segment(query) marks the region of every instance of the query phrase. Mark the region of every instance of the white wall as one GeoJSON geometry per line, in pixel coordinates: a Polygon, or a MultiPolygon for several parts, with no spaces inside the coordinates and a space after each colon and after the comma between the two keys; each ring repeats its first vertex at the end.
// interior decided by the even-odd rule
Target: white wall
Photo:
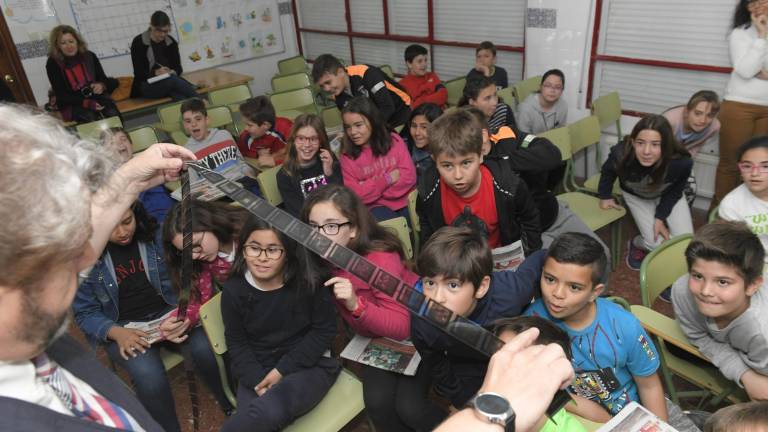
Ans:
{"type": "MultiPolygon", "coordinates": [[[[291,57],[298,54],[294,24],[292,15],[280,15],[282,29],[286,50],[282,53],[225,65],[218,67],[221,69],[253,76],[255,80],[251,81],[251,89],[254,95],[262,94],[271,88],[271,78],[277,70],[277,61],[281,59],[291,57]]],[[[38,105],[42,105],[48,101],[47,93],[50,86],[45,70],[46,56],[22,61],[23,65],[36,99],[38,105]]],[[[102,60],[102,64],[108,76],[129,76],[133,74],[130,55],[126,55],[102,60]]],[[[53,0],[60,23],[75,26],[75,21],[68,0],[53,0]]],[[[146,20],[149,22],[149,15],[146,20]]]]}

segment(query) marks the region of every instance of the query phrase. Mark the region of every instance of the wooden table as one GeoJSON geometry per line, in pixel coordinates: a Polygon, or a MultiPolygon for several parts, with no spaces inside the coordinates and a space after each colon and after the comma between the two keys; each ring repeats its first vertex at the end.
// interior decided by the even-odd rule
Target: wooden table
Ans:
{"type": "MultiPolygon", "coordinates": [[[[205,94],[211,91],[242,84],[246,84],[253,80],[252,76],[237,73],[219,69],[207,69],[184,74],[182,77],[201,88],[197,89],[198,94],[205,94]]],[[[131,98],[116,102],[117,108],[123,116],[130,114],[134,114],[172,101],[170,97],[156,99],[138,98],[131,98]]]]}

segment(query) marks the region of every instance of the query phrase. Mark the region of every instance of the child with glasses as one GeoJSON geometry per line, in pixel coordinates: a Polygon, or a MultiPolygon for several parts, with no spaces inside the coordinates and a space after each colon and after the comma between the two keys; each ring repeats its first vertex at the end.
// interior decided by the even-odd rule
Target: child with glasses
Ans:
{"type": "Polygon", "coordinates": [[[718,209],[718,218],[734,221],[744,221],[759,238],[764,248],[768,248],[768,136],[754,137],[742,144],[737,153],[738,167],[743,183],[725,196],[718,209]]]}
{"type": "Polygon", "coordinates": [[[338,161],[329,146],[329,142],[322,119],[318,116],[313,114],[302,114],[296,118],[288,138],[286,159],[277,174],[277,185],[283,200],[284,209],[293,215],[298,217],[307,195],[314,190],[331,183],[338,184],[343,184],[341,169],[338,161]]]}
{"type": "Polygon", "coordinates": [[[338,361],[327,356],[336,332],[336,319],[330,291],[322,286],[322,268],[310,266],[306,250],[262,220],[251,216],[242,228],[235,249],[237,250],[231,276],[224,285],[221,302],[221,310],[225,328],[225,337],[234,377],[238,381],[237,398],[238,411],[221,427],[224,432],[261,430],[266,431],[281,430],[298,417],[309,411],[320,402],[335,381],[340,369],[338,361]]]}
{"type": "Polygon", "coordinates": [[[533,134],[538,134],[556,128],[567,125],[568,103],[562,98],[565,82],[564,73],[558,69],[551,69],[543,74],[539,90],[528,96],[518,107],[518,127],[523,131],[533,134]]]}
{"type": "MultiPolygon", "coordinates": [[[[368,209],[353,191],[341,185],[329,185],[308,195],[302,210],[301,219],[335,242],[349,248],[403,281],[412,285],[417,282],[418,277],[407,269],[404,263],[405,258],[402,246],[395,234],[378,225],[368,209]]],[[[386,337],[398,340],[408,339],[410,332],[410,318],[407,309],[392,298],[370,286],[364,281],[341,269],[335,269],[334,277],[324,282],[332,291],[339,314],[355,333],[368,337],[386,337]]],[[[366,411],[378,430],[394,430],[389,427],[398,417],[395,407],[395,393],[406,386],[414,386],[420,376],[411,377],[361,364],[362,370],[363,388],[366,411]]],[[[418,413],[415,417],[426,414],[418,413]]]]}
{"type": "MultiPolygon", "coordinates": [[[[223,203],[191,200],[193,222],[192,227],[193,288],[190,293],[186,316],[192,328],[198,323],[200,306],[209,300],[228,277],[234,260],[237,247],[235,240],[248,214],[244,209],[223,203]]],[[[181,206],[178,202],[169,212],[164,222],[162,236],[166,263],[170,279],[176,292],[181,291],[181,253],[183,246],[183,229],[181,215],[181,206]]]]}

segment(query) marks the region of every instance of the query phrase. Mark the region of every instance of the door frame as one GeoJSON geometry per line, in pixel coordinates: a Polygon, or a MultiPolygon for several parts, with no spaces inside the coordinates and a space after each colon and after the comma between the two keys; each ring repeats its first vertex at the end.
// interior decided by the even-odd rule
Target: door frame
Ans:
{"type": "MultiPolygon", "coordinates": [[[[35,97],[20,59],[14,42],[4,16],[1,12],[0,15],[0,47],[7,49],[7,57],[15,80],[15,84],[11,90],[17,98],[17,102],[36,105],[35,97]]],[[[4,78],[0,76],[0,80],[4,78]]]]}

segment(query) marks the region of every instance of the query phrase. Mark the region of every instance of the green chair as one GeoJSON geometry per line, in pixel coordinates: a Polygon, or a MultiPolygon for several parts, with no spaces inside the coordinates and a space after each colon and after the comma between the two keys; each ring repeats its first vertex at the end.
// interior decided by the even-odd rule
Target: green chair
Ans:
{"type": "Polygon", "coordinates": [[[399,217],[379,222],[379,225],[384,227],[394,232],[399,238],[404,250],[406,258],[410,260],[413,258],[413,249],[410,237],[410,229],[406,217],[399,217]]]}
{"type": "Polygon", "coordinates": [[[281,75],[291,74],[293,73],[302,72],[306,73],[309,69],[306,61],[303,56],[299,55],[294,57],[289,58],[278,61],[278,74],[281,75]]]}
{"type": "MultiPolygon", "coordinates": [[[[595,163],[598,168],[601,166],[601,161],[599,145],[601,136],[601,131],[598,118],[595,116],[588,116],[569,125],[571,141],[572,151],[574,155],[595,145],[597,150],[596,152],[595,163]]],[[[568,190],[578,190],[596,195],[600,177],[599,173],[589,177],[582,187],[576,183],[573,166],[570,168],[565,185],[568,190]]],[[[614,184],[614,189],[615,195],[619,195],[618,180],[614,184]]],[[[588,167],[587,154],[585,154],[585,174],[588,167]]]]}
{"type": "Polygon", "coordinates": [[[207,115],[209,120],[208,127],[211,128],[226,128],[236,140],[239,135],[239,130],[234,121],[232,114],[232,112],[228,106],[215,106],[207,108],[207,115]]]}
{"type": "Polygon", "coordinates": [[[246,83],[212,91],[208,93],[208,99],[211,105],[215,106],[218,105],[226,105],[234,112],[239,112],[239,105],[243,102],[251,98],[252,94],[250,88],[246,83]]]}
{"type": "Polygon", "coordinates": [[[277,166],[265,170],[258,174],[257,179],[261,193],[264,197],[271,205],[276,206],[280,205],[283,201],[277,183],[276,175],[281,168],[281,166],[277,166]]]}
{"type": "Polygon", "coordinates": [[[709,395],[715,395],[710,402],[711,406],[719,405],[724,399],[734,403],[747,401],[748,397],[735,383],[728,380],[713,366],[692,362],[671,353],[668,349],[669,345],[673,345],[707,362],[708,361],[687,339],[675,320],[650,308],[661,292],[670,286],[680,277],[688,272],[687,265],[684,253],[692,238],[692,234],[684,234],[670,239],[648,254],[643,261],[640,271],[640,284],[642,305],[633,305],[630,310],[639,319],[643,326],[655,340],[661,359],[661,368],[662,376],[670,396],[674,402],[679,403],[679,398],[692,397],[702,397],[699,406],[703,405],[709,395]],[[674,374],[705,390],[702,391],[680,392],[676,391],[672,378],[674,374]]]}
{"type": "Polygon", "coordinates": [[[305,113],[318,114],[311,89],[309,87],[282,92],[274,93],[269,96],[272,103],[276,111],[296,110],[305,113]]]}
{"type": "Polygon", "coordinates": [[[324,108],[321,112],[321,116],[326,130],[335,130],[343,127],[342,115],[340,111],[336,106],[324,108]]]}
{"type": "Polygon", "coordinates": [[[711,210],[708,216],[708,223],[711,223],[717,220],[718,220],[719,216],[718,212],[719,208],[719,206],[717,206],[711,210]]]}
{"type": "Polygon", "coordinates": [[[497,91],[497,96],[499,100],[513,107],[515,106],[515,101],[512,87],[506,87],[497,91]]]}
{"type": "Polygon", "coordinates": [[[141,126],[127,131],[133,146],[133,154],[138,153],[148,148],[153,144],[160,142],[155,129],[151,126],[141,126]]]}
{"type": "Polygon", "coordinates": [[[623,137],[620,122],[622,114],[621,104],[619,94],[618,92],[614,91],[598,98],[592,101],[591,112],[599,118],[601,128],[604,128],[615,123],[617,135],[620,141],[623,137]]]}
{"type": "Polygon", "coordinates": [[[450,106],[457,106],[460,99],[463,93],[463,90],[466,84],[466,77],[460,77],[445,82],[443,83],[448,93],[446,105],[450,106]]]}
{"type": "Polygon", "coordinates": [[[102,131],[106,130],[113,127],[123,127],[122,121],[119,117],[115,116],[88,123],[80,124],[75,127],[78,135],[83,139],[98,140],[102,131]]]}
{"type": "Polygon", "coordinates": [[[185,101],[178,101],[163,105],[157,108],[156,113],[160,121],[153,125],[157,130],[161,130],[168,133],[183,130],[181,109],[181,104],[185,101]]]}
{"type": "Polygon", "coordinates": [[[189,138],[185,133],[185,132],[180,130],[178,131],[173,131],[169,133],[172,142],[178,145],[184,146],[189,139],[189,138]]]}
{"type": "Polygon", "coordinates": [[[293,121],[299,116],[305,113],[292,109],[290,110],[277,111],[276,114],[277,117],[282,117],[287,118],[293,121]]]}
{"type": "Polygon", "coordinates": [[[418,197],[418,191],[419,190],[415,189],[409,193],[408,198],[408,209],[409,215],[411,222],[414,235],[413,236],[415,244],[414,246],[415,254],[418,254],[420,247],[420,221],[419,216],[416,209],[418,197]]]}
{"type": "Polygon", "coordinates": [[[306,72],[299,72],[285,75],[276,75],[271,80],[272,92],[281,92],[298,89],[311,86],[310,78],[306,72]]]}
{"type": "Polygon", "coordinates": [[[391,66],[387,64],[385,64],[378,67],[390,78],[393,78],[394,80],[394,73],[391,66]]]}
{"type": "Polygon", "coordinates": [[[518,105],[524,101],[530,94],[535,92],[539,90],[541,83],[542,77],[541,75],[532,77],[516,82],[513,86],[513,95],[518,105]]]}
{"type": "MultiPolygon", "coordinates": [[[[334,384],[319,404],[306,414],[297,419],[282,431],[289,432],[334,432],[340,430],[360,413],[364,408],[362,389],[362,383],[351,373],[343,369],[334,384]]],[[[200,314],[202,325],[216,358],[221,380],[225,394],[233,406],[238,405],[229,383],[229,379],[223,359],[223,355],[227,352],[224,324],[221,313],[221,294],[218,294],[200,307],[200,314]]]]}

